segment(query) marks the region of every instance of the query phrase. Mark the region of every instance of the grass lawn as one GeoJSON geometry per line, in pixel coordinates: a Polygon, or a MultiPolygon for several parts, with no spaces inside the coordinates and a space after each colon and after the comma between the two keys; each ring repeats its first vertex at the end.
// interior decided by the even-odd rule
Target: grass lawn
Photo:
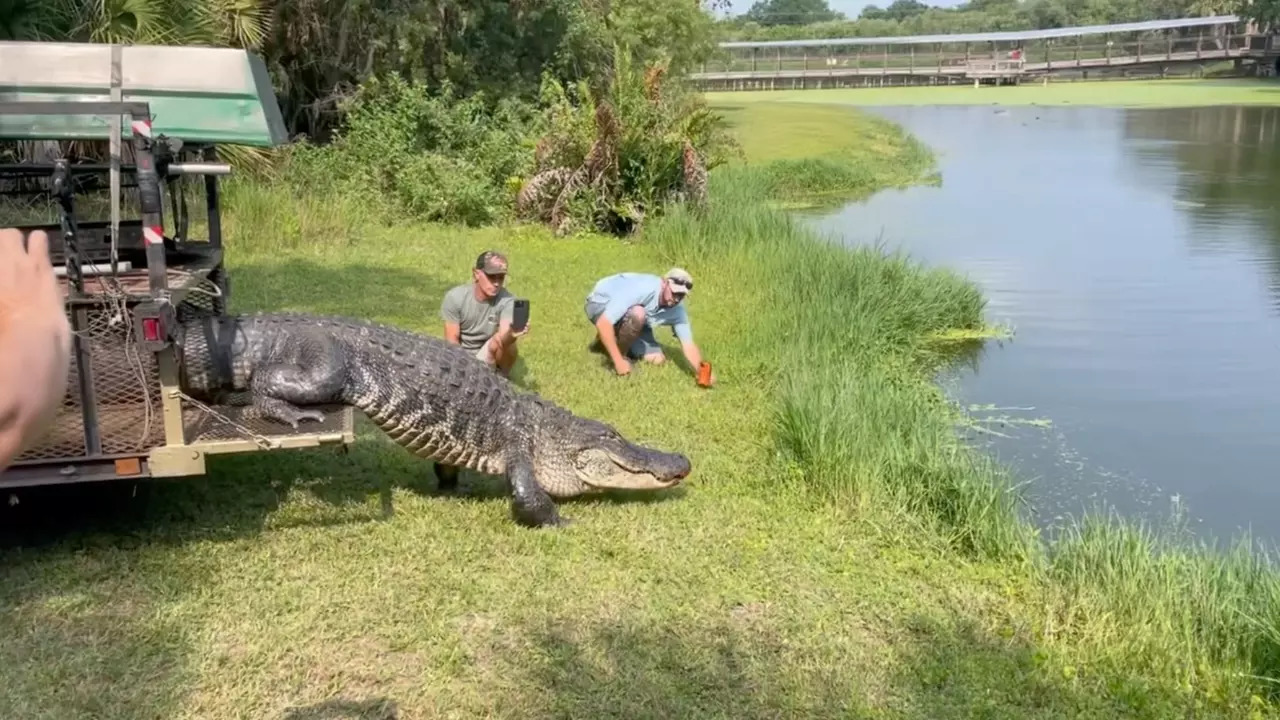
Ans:
{"type": "MultiPolygon", "coordinates": [[[[1164,717],[1188,697],[1172,678],[1091,666],[1045,639],[1072,620],[1046,611],[1031,582],[1007,566],[963,560],[942,539],[901,515],[829,502],[794,479],[794,470],[775,452],[775,428],[791,418],[793,450],[832,453],[811,487],[855,478],[871,488],[877,468],[893,469],[895,482],[929,482],[935,510],[952,501],[948,459],[924,464],[917,446],[945,424],[905,372],[859,364],[850,376],[797,352],[788,404],[779,411],[774,371],[758,348],[795,309],[770,304],[756,246],[715,253],[696,234],[736,234],[734,205],[704,226],[687,218],[658,233],[681,233],[687,242],[553,237],[537,228],[370,227],[348,241],[340,209],[289,197],[283,190],[242,189],[228,193],[233,309],[293,309],[355,315],[440,335],[439,301],[483,248],[498,247],[510,253],[512,291],[531,299],[531,332],[523,342],[516,380],[577,412],[608,421],[632,438],[688,453],[695,469],[686,489],[662,496],[563,503],[573,527],[533,532],[513,524],[500,480],[463,474],[463,497],[436,497],[432,471],[362,421],[352,452],[302,451],[220,458],[207,477],[155,483],[135,497],[128,486],[79,486],[23,494],[21,504],[0,510],[0,668],[0,718],[114,718],[757,717],[971,718],[1164,717]],[[621,270],[660,272],[679,262],[698,279],[690,304],[695,335],[719,377],[715,390],[701,390],[680,366],[639,367],[630,379],[617,378],[586,348],[591,336],[580,305],[594,279],[621,270]],[[820,421],[836,408],[864,422],[831,429],[820,421]],[[909,410],[890,404],[919,398],[909,410]]],[[[843,266],[821,264],[831,281],[865,280],[856,317],[916,310],[945,314],[972,294],[865,254],[843,266]],[[886,289],[936,287],[935,309],[904,293],[889,303],[886,289]]],[[[861,361],[911,341],[855,322],[833,327],[832,347],[861,361]]],[[[770,252],[787,253],[788,224],[757,211],[755,237],[780,237],[770,252]]],[[[849,114],[832,142],[856,149],[870,119],[849,114]]],[[[871,156],[914,152],[901,137],[873,135],[871,156]]],[[[823,143],[814,126],[775,160],[804,154],[823,143]]],[[[768,145],[761,130],[745,130],[748,154],[768,145]]]]}
{"type": "Polygon", "coordinates": [[[832,207],[885,188],[923,182],[934,165],[931,150],[892,123],[879,117],[835,104],[798,104],[785,101],[737,103],[737,96],[723,94],[709,101],[712,108],[724,117],[740,145],[741,155],[730,162],[752,166],[769,186],[761,191],[777,208],[802,209],[832,207]]]}
{"type": "Polygon", "coordinates": [[[887,159],[900,155],[903,150],[903,138],[900,129],[878,117],[833,104],[805,107],[801,113],[787,100],[763,102],[754,95],[741,103],[741,94],[726,93],[709,100],[712,107],[726,119],[742,149],[746,161],[755,164],[813,158],[839,151],[882,167],[887,159]]]}
{"type": "Polygon", "coordinates": [[[1029,84],[1003,87],[959,85],[953,86],[791,90],[739,92],[709,92],[705,95],[711,103],[718,105],[746,106],[757,103],[784,102],[866,106],[978,104],[983,105],[1077,105],[1142,107],[1147,106],[1177,107],[1244,104],[1253,105],[1280,105],[1280,81],[1256,79],[1169,79],[1165,80],[1052,82],[1047,85],[1029,84]]]}
{"type": "Polygon", "coordinates": [[[464,498],[434,497],[432,471],[365,424],[349,457],[322,451],[221,458],[206,478],[159,483],[137,500],[125,489],[80,487],[35,494],[18,507],[53,544],[0,553],[0,665],[8,669],[0,694],[0,716],[19,718],[326,717],[324,707],[360,708],[340,717],[427,717],[483,714],[590,717],[760,717],[795,711],[827,715],[889,707],[935,717],[956,713],[955,702],[986,704],[989,676],[1008,678],[1001,704],[1028,709],[1059,692],[1044,688],[1027,697],[1018,676],[1037,686],[1031,650],[999,639],[999,594],[934,556],[892,544],[796,497],[754,491],[768,467],[766,403],[750,369],[717,351],[743,322],[731,299],[751,292],[724,275],[702,271],[691,307],[696,332],[719,375],[720,387],[702,391],[675,365],[642,368],[630,381],[613,377],[585,348],[589,339],[580,299],[597,275],[624,269],[662,271],[667,263],[645,250],[598,237],[567,243],[542,234],[417,227],[392,230],[353,246],[284,254],[237,251],[232,262],[236,309],[285,308],[364,315],[439,335],[438,300],[481,249],[495,245],[510,252],[512,289],[531,298],[533,317],[519,377],[571,409],[611,421],[630,436],[689,453],[696,471],[686,492],[650,502],[577,502],[562,507],[578,523],[565,531],[532,532],[513,525],[498,481],[463,475],[464,498]]]}

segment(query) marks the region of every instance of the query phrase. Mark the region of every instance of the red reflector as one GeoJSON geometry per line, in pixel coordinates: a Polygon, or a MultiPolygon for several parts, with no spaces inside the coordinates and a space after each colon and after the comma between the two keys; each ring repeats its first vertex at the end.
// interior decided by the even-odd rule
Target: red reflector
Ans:
{"type": "Polygon", "coordinates": [[[160,341],[160,324],[158,318],[143,318],[142,321],[144,338],[148,341],[160,341]]]}

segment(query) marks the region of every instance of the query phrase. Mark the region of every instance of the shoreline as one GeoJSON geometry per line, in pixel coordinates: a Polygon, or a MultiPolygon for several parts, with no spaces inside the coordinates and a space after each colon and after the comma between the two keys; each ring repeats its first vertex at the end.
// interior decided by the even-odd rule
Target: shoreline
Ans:
{"type": "MultiPolygon", "coordinates": [[[[1276,625],[1280,604],[1280,576],[1269,555],[1254,550],[1246,533],[1224,543],[1190,542],[1128,518],[1087,514],[1054,539],[1041,538],[1029,519],[1010,520],[1013,506],[992,499],[1012,485],[1004,477],[1004,469],[985,464],[983,455],[971,469],[973,484],[957,484],[971,493],[968,516],[954,528],[979,539],[977,546],[960,546],[962,556],[974,551],[1018,575],[1026,574],[1047,606],[1055,608],[1044,621],[1059,612],[1077,616],[1077,622],[1093,614],[1085,625],[1107,626],[1106,633],[1126,638],[1125,644],[1143,649],[1123,659],[1114,658],[1113,673],[1126,663],[1146,664],[1154,672],[1172,673],[1194,686],[1205,662],[1221,662],[1226,679],[1252,675],[1255,679],[1280,676],[1280,658],[1268,661],[1280,648],[1280,625],[1276,625]],[[1259,656],[1253,633],[1262,633],[1273,648],[1259,656]],[[989,505],[974,513],[973,503],[985,500],[989,505]],[[1181,627],[1170,634],[1168,623],[1181,627]],[[1190,660],[1199,655],[1200,669],[1190,660]],[[1263,667],[1249,667],[1250,658],[1263,667]],[[1242,622],[1234,613],[1249,619],[1242,622]]],[[[731,105],[722,94],[710,102],[727,105],[741,114],[754,110],[778,112],[787,102],[731,105]]],[[[849,106],[791,101],[801,111],[816,108],[862,114],[849,106]]],[[[1082,633],[1082,646],[1103,657],[1108,649],[1089,636],[1098,628],[1082,633]]],[[[1246,692],[1256,700],[1267,695],[1266,680],[1246,692]]],[[[906,491],[908,503],[929,508],[929,500],[911,496],[918,489],[906,491]]],[[[916,140],[894,124],[908,146],[916,140]]],[[[840,413],[839,402],[826,406],[830,413],[840,413]]],[[[969,331],[963,324],[941,332],[969,331]]],[[[967,447],[960,452],[980,456],[981,452],[967,447]]],[[[878,186],[877,191],[897,185],[891,181],[878,186]]],[[[840,152],[826,152],[825,157],[838,157],[840,152]]]]}
{"type": "Polygon", "coordinates": [[[974,105],[988,106],[1045,105],[1140,108],[1147,107],[1198,107],[1228,105],[1280,105],[1280,82],[1266,79],[1187,79],[1172,78],[1161,80],[1098,80],[998,87],[953,86],[743,91],[719,91],[703,93],[709,103],[717,105],[749,105],[772,102],[864,107],[873,106],[974,105]]]}

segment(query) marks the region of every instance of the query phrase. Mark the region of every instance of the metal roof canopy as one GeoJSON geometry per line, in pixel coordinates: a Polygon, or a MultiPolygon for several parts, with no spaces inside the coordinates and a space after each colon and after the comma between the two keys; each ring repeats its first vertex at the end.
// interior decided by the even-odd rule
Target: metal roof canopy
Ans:
{"type": "Polygon", "coordinates": [[[1105,25],[1078,26],[1038,30],[932,35],[814,39],[770,41],[736,41],[719,43],[720,48],[817,47],[824,46],[875,45],[902,45],[938,43],[992,42],[1046,39],[1108,33],[1121,33],[1234,24],[1242,21],[1237,15],[1221,15],[1208,17],[1145,21],[1105,25]]]}
{"type": "MultiPolygon", "coordinates": [[[[152,133],[180,139],[186,144],[233,144],[268,147],[285,143],[288,139],[278,101],[264,62],[257,56],[242,49],[186,46],[116,45],[93,43],[0,41],[0,102],[45,101],[80,103],[112,101],[113,55],[119,53],[119,102],[147,102],[152,110],[152,133]]],[[[110,140],[113,117],[86,106],[87,113],[59,114],[0,114],[0,140],[110,140]]],[[[120,122],[124,139],[132,136],[129,121],[120,122]]]]}

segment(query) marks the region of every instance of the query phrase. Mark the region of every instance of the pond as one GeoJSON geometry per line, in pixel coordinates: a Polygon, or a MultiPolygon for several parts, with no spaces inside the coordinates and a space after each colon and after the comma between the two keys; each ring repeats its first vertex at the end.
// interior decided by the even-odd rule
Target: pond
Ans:
{"type": "Polygon", "coordinates": [[[1277,143],[1280,108],[1230,107],[1151,109],[968,106],[872,108],[930,145],[939,156],[940,186],[887,191],[812,220],[820,229],[846,243],[876,243],[906,252],[924,263],[950,267],[978,283],[988,299],[988,320],[1013,326],[1013,340],[987,343],[979,358],[944,380],[988,432],[975,436],[1022,480],[1034,517],[1045,527],[1099,508],[1162,523],[1175,511],[1200,537],[1228,541],[1245,529],[1271,545],[1280,535],[1280,381],[1280,147],[1277,143]]]}

